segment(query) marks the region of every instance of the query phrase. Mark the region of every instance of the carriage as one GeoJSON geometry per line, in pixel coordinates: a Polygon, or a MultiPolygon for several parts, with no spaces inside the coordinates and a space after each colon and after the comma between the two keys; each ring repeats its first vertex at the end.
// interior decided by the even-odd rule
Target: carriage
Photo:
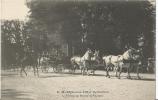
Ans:
{"type": "Polygon", "coordinates": [[[40,69],[44,71],[42,72],[48,72],[50,68],[51,69],[53,70],[53,72],[57,73],[61,73],[65,71],[65,69],[71,69],[71,65],[69,59],[71,58],[65,57],[63,55],[63,57],[51,55],[46,55],[48,56],[44,56],[40,58],[40,61],[39,66],[42,68],[40,69]]]}

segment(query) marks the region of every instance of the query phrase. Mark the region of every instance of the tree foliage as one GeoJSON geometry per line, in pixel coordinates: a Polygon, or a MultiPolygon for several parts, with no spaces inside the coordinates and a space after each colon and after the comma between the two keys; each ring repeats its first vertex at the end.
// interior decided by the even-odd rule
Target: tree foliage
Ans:
{"type": "Polygon", "coordinates": [[[24,34],[24,22],[17,20],[12,20],[10,21],[6,20],[2,22],[1,28],[2,32],[1,31],[2,35],[2,59],[5,61],[1,61],[8,64],[12,64],[15,63],[15,57],[16,53],[18,53],[22,55],[24,51],[24,45],[28,44],[29,40],[28,42],[28,38],[27,34],[24,34]],[[8,62],[5,62],[6,61],[8,62]]]}
{"type": "MultiPolygon", "coordinates": [[[[134,47],[138,47],[137,42],[137,37],[143,33],[145,40],[145,47],[146,52],[148,51],[146,48],[150,48],[150,52],[154,50],[154,32],[153,34],[154,26],[154,7],[147,1],[127,2],[129,1],[120,2],[114,1],[116,2],[107,1],[109,2],[103,1],[62,1],[63,2],[50,0],[48,1],[38,0],[34,0],[28,4],[31,13],[30,18],[34,19],[41,25],[47,29],[49,34],[55,33],[59,33],[68,43],[75,47],[77,52],[85,50],[79,50],[83,46],[101,50],[101,53],[105,54],[106,53],[117,54],[123,52],[123,48],[128,44],[134,47]]],[[[149,54],[152,55],[154,54],[149,54]]]]}

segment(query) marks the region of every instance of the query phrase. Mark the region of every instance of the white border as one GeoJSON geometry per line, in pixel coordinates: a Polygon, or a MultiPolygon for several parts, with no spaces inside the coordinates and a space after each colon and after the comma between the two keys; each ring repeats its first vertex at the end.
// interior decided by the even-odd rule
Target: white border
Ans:
{"type": "MultiPolygon", "coordinates": [[[[0,100],[1,98],[1,81],[2,83],[1,76],[1,64],[2,66],[1,62],[2,58],[1,60],[1,26],[0,28],[0,100]]],[[[1,25],[1,20],[0,22],[0,27],[1,25]]]]}
{"type": "Polygon", "coordinates": [[[156,99],[158,99],[158,86],[157,88],[158,80],[158,67],[157,69],[158,61],[158,49],[157,51],[158,46],[158,42],[157,37],[158,39],[158,33],[157,35],[158,31],[158,25],[157,27],[158,19],[157,21],[158,17],[157,19],[157,13],[158,9],[157,6],[158,2],[155,0],[156,4],[156,99]]]}

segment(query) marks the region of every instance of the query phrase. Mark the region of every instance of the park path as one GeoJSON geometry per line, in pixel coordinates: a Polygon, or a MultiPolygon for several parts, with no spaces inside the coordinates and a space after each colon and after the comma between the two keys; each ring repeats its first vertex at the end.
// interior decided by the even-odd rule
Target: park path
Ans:
{"type": "MultiPolygon", "coordinates": [[[[155,98],[155,78],[154,74],[141,74],[142,80],[130,80],[125,78],[126,74],[123,73],[122,78],[123,79],[118,79],[114,77],[108,78],[105,77],[105,72],[101,71],[97,71],[95,76],[82,76],[78,74],[72,75],[73,74],[68,74],[46,73],[40,73],[40,77],[38,78],[34,76],[32,72],[29,72],[27,77],[20,77],[18,72],[12,72],[2,71],[2,79],[1,77],[2,85],[2,100],[154,100],[155,98]]],[[[132,75],[135,79],[136,74],[132,74],[132,75]]]]}

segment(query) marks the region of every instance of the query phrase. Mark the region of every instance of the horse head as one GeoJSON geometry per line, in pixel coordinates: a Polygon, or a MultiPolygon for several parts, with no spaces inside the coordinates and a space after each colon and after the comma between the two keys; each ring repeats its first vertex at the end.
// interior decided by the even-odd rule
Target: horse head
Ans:
{"type": "Polygon", "coordinates": [[[135,60],[139,58],[138,53],[139,51],[134,48],[129,48],[123,55],[123,56],[125,59],[126,60],[131,60],[129,59],[135,60]]]}
{"type": "Polygon", "coordinates": [[[122,56],[123,56],[124,60],[128,60],[132,59],[133,51],[135,51],[131,48],[128,49],[128,50],[124,52],[122,56]]]}
{"type": "Polygon", "coordinates": [[[93,57],[95,61],[96,60],[100,60],[99,54],[99,50],[97,51],[96,49],[94,55],[93,56],[95,57],[93,57]]]}
{"type": "Polygon", "coordinates": [[[82,58],[82,60],[90,60],[91,58],[92,56],[93,58],[93,52],[92,51],[88,49],[82,58]]]}
{"type": "Polygon", "coordinates": [[[94,55],[96,57],[100,56],[99,55],[99,50],[97,51],[96,49],[94,55]]]}
{"type": "Polygon", "coordinates": [[[87,50],[86,54],[87,52],[87,56],[92,57],[93,55],[93,54],[92,50],[87,50]]]}

